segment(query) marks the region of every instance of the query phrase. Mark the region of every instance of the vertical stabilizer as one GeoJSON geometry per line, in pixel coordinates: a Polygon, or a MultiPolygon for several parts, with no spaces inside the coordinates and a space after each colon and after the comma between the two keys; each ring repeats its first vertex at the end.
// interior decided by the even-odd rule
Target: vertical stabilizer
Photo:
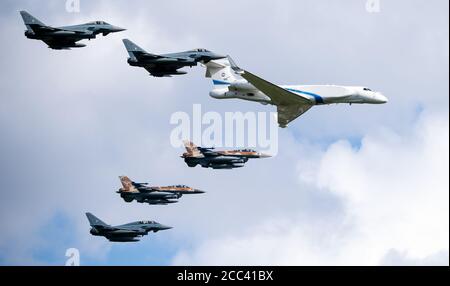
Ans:
{"type": "Polygon", "coordinates": [[[89,221],[90,225],[94,227],[97,226],[108,226],[107,224],[95,216],[91,213],[87,212],[86,215],[89,221]]]}
{"type": "Polygon", "coordinates": [[[124,192],[138,192],[138,191],[134,185],[133,186],[133,181],[126,176],[119,176],[119,178],[122,184],[123,188],[121,190],[124,192]]]}
{"type": "Polygon", "coordinates": [[[123,42],[131,60],[136,61],[137,61],[136,54],[145,54],[146,52],[146,51],[128,39],[123,39],[123,42]]]}
{"type": "Polygon", "coordinates": [[[184,154],[188,157],[197,157],[202,155],[202,154],[198,148],[195,144],[187,140],[186,140],[184,141],[183,141],[187,152],[184,154]]]}
{"type": "Polygon", "coordinates": [[[26,26],[28,31],[32,32],[34,31],[33,28],[36,27],[46,27],[46,25],[30,14],[28,12],[24,11],[20,11],[20,13],[26,26]]]}
{"type": "Polygon", "coordinates": [[[237,75],[232,69],[228,58],[222,58],[224,59],[213,60],[205,64],[206,68],[207,68],[205,77],[212,79],[215,87],[221,88],[226,87],[232,83],[238,80],[237,75]]]}

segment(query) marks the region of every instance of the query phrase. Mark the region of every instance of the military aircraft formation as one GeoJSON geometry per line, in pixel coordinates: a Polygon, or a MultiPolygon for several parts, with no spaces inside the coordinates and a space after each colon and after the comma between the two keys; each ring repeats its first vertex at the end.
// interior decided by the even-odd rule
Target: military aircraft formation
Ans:
{"type": "MultiPolygon", "coordinates": [[[[387,103],[388,99],[382,94],[366,87],[356,86],[321,85],[280,85],[274,84],[252,73],[237,66],[231,57],[215,53],[205,49],[197,49],[174,53],[160,54],[149,53],[128,39],[123,39],[123,43],[129,56],[127,61],[130,66],[144,68],[152,77],[168,77],[186,74],[181,68],[197,66],[199,63],[206,68],[206,77],[213,80],[214,89],[208,94],[212,97],[218,99],[239,99],[277,106],[278,123],[281,128],[286,128],[288,124],[309,110],[312,106],[341,103],[352,104],[380,104],[387,103]]],[[[40,40],[46,43],[49,48],[57,50],[86,47],[78,41],[95,39],[97,35],[102,34],[106,36],[111,33],[121,32],[126,30],[102,21],[96,21],[77,25],[58,27],[47,26],[26,11],[19,11],[26,27],[25,36],[30,39],[40,40]]],[[[242,168],[249,159],[268,158],[270,155],[248,149],[234,150],[217,150],[211,147],[199,147],[187,140],[183,143],[187,151],[181,155],[188,167],[195,167],[199,165],[204,168],[221,169],[242,168]]],[[[126,176],[119,176],[122,186],[117,192],[124,201],[128,203],[135,201],[152,205],[166,205],[176,203],[183,195],[200,194],[205,192],[185,185],[163,186],[151,186],[147,183],[138,183],[134,182],[126,176]]],[[[91,227],[90,233],[95,236],[102,236],[113,242],[134,242],[151,232],[156,232],[172,228],[153,221],[138,221],[116,226],[108,225],[90,213],[86,213],[91,227]]]]}

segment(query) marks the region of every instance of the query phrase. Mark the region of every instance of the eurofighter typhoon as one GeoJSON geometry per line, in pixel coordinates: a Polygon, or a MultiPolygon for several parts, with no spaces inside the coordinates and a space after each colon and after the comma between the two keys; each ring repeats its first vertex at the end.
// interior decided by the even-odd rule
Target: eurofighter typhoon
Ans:
{"type": "Polygon", "coordinates": [[[198,62],[206,63],[212,60],[226,58],[226,56],[217,54],[205,49],[198,49],[182,52],[158,55],[146,52],[146,51],[128,39],[124,39],[123,42],[129,55],[128,62],[130,66],[141,67],[147,70],[153,77],[169,77],[173,75],[182,75],[188,73],[185,71],[181,71],[177,69],[189,66],[190,67],[197,66],[198,62]]]}
{"type": "Polygon", "coordinates": [[[92,214],[90,213],[85,213],[88,219],[91,227],[90,233],[94,236],[102,236],[113,242],[135,242],[139,241],[139,238],[144,236],[151,232],[155,233],[162,230],[167,230],[173,228],[153,221],[138,221],[116,226],[112,226],[107,224],[92,214]]]}
{"type": "Polygon", "coordinates": [[[243,168],[245,164],[249,159],[266,158],[272,157],[270,155],[258,152],[250,149],[232,150],[215,150],[215,148],[206,148],[197,146],[193,143],[188,141],[184,141],[186,152],[181,156],[189,167],[196,167],[198,164],[204,168],[223,169],[243,168]]]}
{"type": "Polygon", "coordinates": [[[165,205],[175,203],[184,195],[193,194],[201,194],[205,192],[188,186],[183,185],[167,186],[151,186],[147,183],[136,183],[131,180],[126,176],[121,176],[119,177],[123,187],[119,189],[118,192],[125,202],[132,202],[135,200],[140,203],[147,203],[151,205],[165,205]]]}
{"type": "Polygon", "coordinates": [[[46,25],[24,10],[20,12],[27,30],[25,32],[25,36],[30,39],[40,40],[44,42],[52,49],[59,50],[84,47],[87,45],[78,43],[76,42],[86,39],[95,39],[98,34],[103,34],[103,36],[107,36],[109,34],[124,31],[125,29],[111,25],[103,21],[97,21],[84,24],[61,27],[52,27],[46,25]]]}

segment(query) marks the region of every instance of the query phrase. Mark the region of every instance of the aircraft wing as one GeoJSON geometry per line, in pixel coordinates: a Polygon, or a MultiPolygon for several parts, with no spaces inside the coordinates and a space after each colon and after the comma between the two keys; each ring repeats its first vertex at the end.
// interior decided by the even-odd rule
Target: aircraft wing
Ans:
{"type": "Polygon", "coordinates": [[[46,32],[52,32],[61,31],[60,29],[51,27],[49,26],[44,26],[36,24],[29,24],[35,33],[46,32]]]}
{"type": "Polygon", "coordinates": [[[166,58],[160,55],[153,54],[151,53],[143,52],[141,53],[136,53],[136,55],[138,58],[147,60],[148,59],[159,59],[166,58]]]}
{"type": "Polygon", "coordinates": [[[104,230],[110,231],[119,230],[119,228],[110,226],[108,225],[92,225],[90,226],[97,228],[95,229],[104,230]]]}
{"type": "Polygon", "coordinates": [[[158,63],[158,65],[154,66],[145,67],[146,70],[152,75],[157,77],[161,77],[179,74],[184,74],[187,72],[179,71],[177,70],[185,66],[174,63],[169,63],[171,64],[165,63],[158,63]]]}
{"type": "Polygon", "coordinates": [[[146,203],[150,204],[151,206],[151,204],[156,202],[157,200],[158,202],[158,204],[163,205],[167,205],[172,202],[164,198],[158,198],[160,199],[151,200],[147,200],[146,203]]]}
{"type": "Polygon", "coordinates": [[[214,151],[214,148],[207,148],[201,147],[197,147],[200,152],[206,157],[213,156],[220,156],[220,154],[218,152],[214,151]]]}
{"type": "Polygon", "coordinates": [[[182,68],[181,67],[177,65],[176,66],[172,66],[166,65],[168,66],[163,66],[158,63],[158,65],[151,66],[145,67],[146,70],[151,73],[165,73],[176,72],[178,68],[182,68]]]}
{"type": "Polygon", "coordinates": [[[146,52],[145,52],[140,55],[143,59],[157,59],[161,60],[157,63],[169,63],[185,62],[191,60],[192,60],[192,58],[186,57],[181,57],[173,55],[159,55],[146,52]]]}
{"type": "Polygon", "coordinates": [[[245,79],[259,90],[269,97],[274,105],[277,105],[278,117],[278,122],[281,127],[286,127],[288,123],[292,121],[310,109],[314,105],[309,99],[298,94],[293,93],[279,86],[269,82],[245,70],[239,69],[231,58],[229,58],[230,64],[233,70],[237,72],[245,79]]]}
{"type": "Polygon", "coordinates": [[[134,241],[138,241],[137,237],[138,237],[142,236],[142,232],[145,231],[141,229],[139,230],[121,229],[117,229],[121,232],[119,233],[114,233],[114,232],[106,234],[105,237],[109,240],[114,242],[118,241],[119,242],[134,241]]]}
{"type": "Polygon", "coordinates": [[[300,116],[307,111],[313,106],[311,105],[299,104],[295,104],[293,105],[279,105],[277,106],[278,118],[278,124],[283,128],[287,127],[288,124],[300,116]]]}
{"type": "Polygon", "coordinates": [[[140,235],[135,233],[145,232],[145,230],[140,227],[136,226],[130,227],[129,225],[128,227],[124,226],[117,226],[116,229],[120,231],[122,233],[126,233],[130,235],[140,235]]]}
{"type": "Polygon", "coordinates": [[[254,86],[268,96],[275,105],[297,104],[310,105],[311,103],[309,99],[293,93],[283,88],[269,82],[249,72],[245,71],[240,75],[244,78],[254,86]]]}
{"type": "Polygon", "coordinates": [[[273,104],[277,105],[278,119],[278,124],[283,128],[287,127],[288,124],[303,114],[310,109],[313,105],[310,100],[299,95],[291,92],[283,88],[271,83],[251,73],[245,71],[240,75],[266,95],[271,98],[273,104]]]}
{"type": "Polygon", "coordinates": [[[146,232],[145,229],[144,229],[137,225],[128,225],[124,224],[126,225],[121,225],[113,226],[111,230],[115,230],[115,231],[108,234],[109,235],[113,236],[117,235],[132,236],[136,236],[141,235],[141,234],[146,232]]]}
{"type": "Polygon", "coordinates": [[[132,185],[137,188],[146,187],[148,186],[148,183],[142,183],[132,182],[132,185]]]}
{"type": "Polygon", "coordinates": [[[138,241],[140,240],[135,237],[137,236],[105,236],[109,241],[114,242],[133,242],[138,241]]]}
{"type": "Polygon", "coordinates": [[[83,34],[87,32],[86,30],[82,29],[78,29],[70,28],[72,29],[61,27],[60,28],[48,26],[38,25],[31,24],[33,31],[34,31],[39,34],[40,33],[45,32],[43,33],[54,32],[63,31],[67,32],[71,32],[75,34],[83,34]]]}
{"type": "Polygon", "coordinates": [[[143,186],[141,187],[137,187],[138,191],[141,193],[151,193],[159,191],[153,187],[147,186],[143,186]]]}
{"type": "Polygon", "coordinates": [[[68,48],[73,47],[76,43],[77,42],[81,40],[82,39],[80,39],[60,38],[58,39],[44,39],[43,41],[51,48],[68,48]]]}
{"type": "Polygon", "coordinates": [[[187,57],[180,57],[168,55],[161,55],[149,53],[145,51],[134,51],[136,57],[140,60],[151,60],[157,60],[156,64],[159,65],[179,66],[180,67],[186,66],[186,63],[188,63],[193,60],[192,59],[187,57]]]}

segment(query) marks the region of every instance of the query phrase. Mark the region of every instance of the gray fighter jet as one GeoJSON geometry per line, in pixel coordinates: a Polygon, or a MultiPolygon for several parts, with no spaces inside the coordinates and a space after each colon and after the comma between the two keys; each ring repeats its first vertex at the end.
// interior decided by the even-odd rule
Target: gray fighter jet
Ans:
{"type": "Polygon", "coordinates": [[[153,221],[139,221],[117,226],[112,226],[105,223],[94,215],[90,213],[85,213],[88,219],[91,227],[90,233],[95,236],[102,236],[113,242],[135,242],[139,241],[139,238],[146,235],[151,231],[156,232],[163,230],[171,229],[173,227],[166,226],[153,221]]]}
{"type": "Polygon", "coordinates": [[[114,26],[102,21],[97,21],[79,25],[60,27],[52,27],[46,25],[25,11],[21,11],[20,13],[26,26],[25,36],[30,39],[41,40],[47,44],[49,48],[59,50],[84,47],[87,45],[77,43],[78,41],[86,39],[95,39],[98,34],[102,34],[106,36],[111,33],[124,31],[125,29],[114,26]]]}
{"type": "Polygon", "coordinates": [[[125,202],[131,202],[135,200],[140,203],[147,203],[151,205],[165,205],[175,203],[185,194],[199,194],[204,193],[203,191],[189,187],[184,185],[168,186],[150,186],[146,183],[136,183],[131,180],[126,176],[119,176],[123,187],[119,189],[118,192],[125,202]]]}
{"type": "Polygon", "coordinates": [[[227,169],[240,168],[244,166],[247,161],[251,158],[267,158],[271,157],[270,155],[254,151],[249,149],[237,150],[216,150],[213,148],[207,148],[199,147],[192,143],[188,141],[184,141],[184,144],[187,152],[186,152],[181,156],[189,167],[196,167],[198,164],[205,168],[222,169],[227,169]]]}
{"type": "Polygon", "coordinates": [[[220,55],[204,49],[197,49],[183,52],[159,55],[149,53],[144,50],[128,39],[124,39],[123,42],[129,55],[128,64],[132,66],[145,68],[152,76],[159,77],[169,77],[173,75],[182,75],[188,73],[185,71],[180,71],[179,69],[187,66],[191,67],[196,66],[198,62],[207,63],[212,60],[225,58],[227,56],[220,55]]]}

